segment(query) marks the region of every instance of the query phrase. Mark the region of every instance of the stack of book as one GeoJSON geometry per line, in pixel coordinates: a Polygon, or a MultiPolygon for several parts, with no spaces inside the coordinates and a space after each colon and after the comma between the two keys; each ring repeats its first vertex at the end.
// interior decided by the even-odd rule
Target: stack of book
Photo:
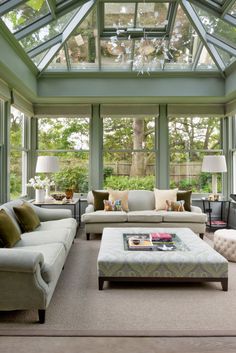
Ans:
{"type": "Polygon", "coordinates": [[[153,244],[149,234],[143,234],[145,235],[132,236],[128,238],[128,246],[130,250],[152,250],[153,248],[153,244]]]}

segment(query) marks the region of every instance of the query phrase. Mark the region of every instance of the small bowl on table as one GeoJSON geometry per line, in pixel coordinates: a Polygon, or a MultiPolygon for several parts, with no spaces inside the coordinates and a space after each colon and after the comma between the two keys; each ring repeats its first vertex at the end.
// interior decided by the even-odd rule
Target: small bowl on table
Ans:
{"type": "Polygon", "coordinates": [[[50,195],[52,196],[54,200],[59,201],[61,201],[67,196],[63,193],[55,193],[50,195]]]}

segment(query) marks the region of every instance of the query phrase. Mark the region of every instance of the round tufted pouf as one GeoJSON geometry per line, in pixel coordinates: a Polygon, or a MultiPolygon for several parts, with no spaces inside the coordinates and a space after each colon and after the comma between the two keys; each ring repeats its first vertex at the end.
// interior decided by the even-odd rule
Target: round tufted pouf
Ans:
{"type": "Polygon", "coordinates": [[[236,262],[236,230],[230,229],[220,229],[214,232],[214,249],[222,255],[228,260],[234,262],[236,262]]]}

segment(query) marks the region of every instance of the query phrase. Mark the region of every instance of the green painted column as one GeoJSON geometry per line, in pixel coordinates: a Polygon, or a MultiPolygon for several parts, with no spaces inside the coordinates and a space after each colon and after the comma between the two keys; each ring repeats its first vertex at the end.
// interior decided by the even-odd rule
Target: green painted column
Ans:
{"type": "MultiPolygon", "coordinates": [[[[28,118],[27,121],[27,136],[28,134],[26,141],[28,151],[27,168],[27,183],[30,178],[31,178],[35,176],[35,171],[37,155],[37,147],[38,127],[38,120],[35,118],[28,118]]],[[[27,194],[28,198],[33,198],[35,197],[35,193],[33,188],[29,187],[28,189],[27,187],[27,194]]]]}
{"type": "Polygon", "coordinates": [[[223,152],[226,158],[227,168],[227,173],[223,173],[223,187],[222,194],[227,198],[229,198],[230,193],[232,193],[233,189],[233,179],[232,181],[233,173],[233,157],[232,153],[233,145],[233,121],[232,117],[226,117],[222,119],[222,127],[221,132],[222,130],[222,136],[221,141],[223,141],[222,148],[223,148],[223,152]]]}
{"type": "Polygon", "coordinates": [[[100,116],[100,105],[95,103],[92,107],[92,117],[90,123],[90,166],[89,171],[90,169],[89,182],[89,189],[101,189],[103,184],[103,122],[100,116]]]}
{"type": "Polygon", "coordinates": [[[5,102],[3,107],[2,126],[2,159],[1,167],[2,169],[1,192],[1,202],[4,203],[10,200],[10,181],[8,177],[10,174],[9,158],[10,156],[10,143],[9,139],[10,133],[10,106],[11,108],[10,102],[5,102]]]}
{"type": "Polygon", "coordinates": [[[167,105],[165,104],[161,104],[159,110],[159,117],[158,122],[159,120],[158,129],[158,155],[156,169],[157,182],[158,188],[163,189],[168,189],[169,187],[169,154],[168,131],[168,124],[167,105]]]}

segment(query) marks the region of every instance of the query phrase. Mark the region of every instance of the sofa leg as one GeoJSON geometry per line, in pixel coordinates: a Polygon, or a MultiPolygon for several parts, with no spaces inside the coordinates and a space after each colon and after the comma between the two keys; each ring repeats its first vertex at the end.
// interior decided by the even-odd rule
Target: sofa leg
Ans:
{"type": "Polygon", "coordinates": [[[199,235],[202,240],[204,237],[204,233],[200,233],[199,235]]]}
{"type": "Polygon", "coordinates": [[[90,233],[86,233],[86,239],[89,240],[90,240],[90,233]]]}
{"type": "Polygon", "coordinates": [[[39,322],[40,324],[44,324],[45,322],[45,318],[46,310],[39,309],[38,312],[39,322]]]}

